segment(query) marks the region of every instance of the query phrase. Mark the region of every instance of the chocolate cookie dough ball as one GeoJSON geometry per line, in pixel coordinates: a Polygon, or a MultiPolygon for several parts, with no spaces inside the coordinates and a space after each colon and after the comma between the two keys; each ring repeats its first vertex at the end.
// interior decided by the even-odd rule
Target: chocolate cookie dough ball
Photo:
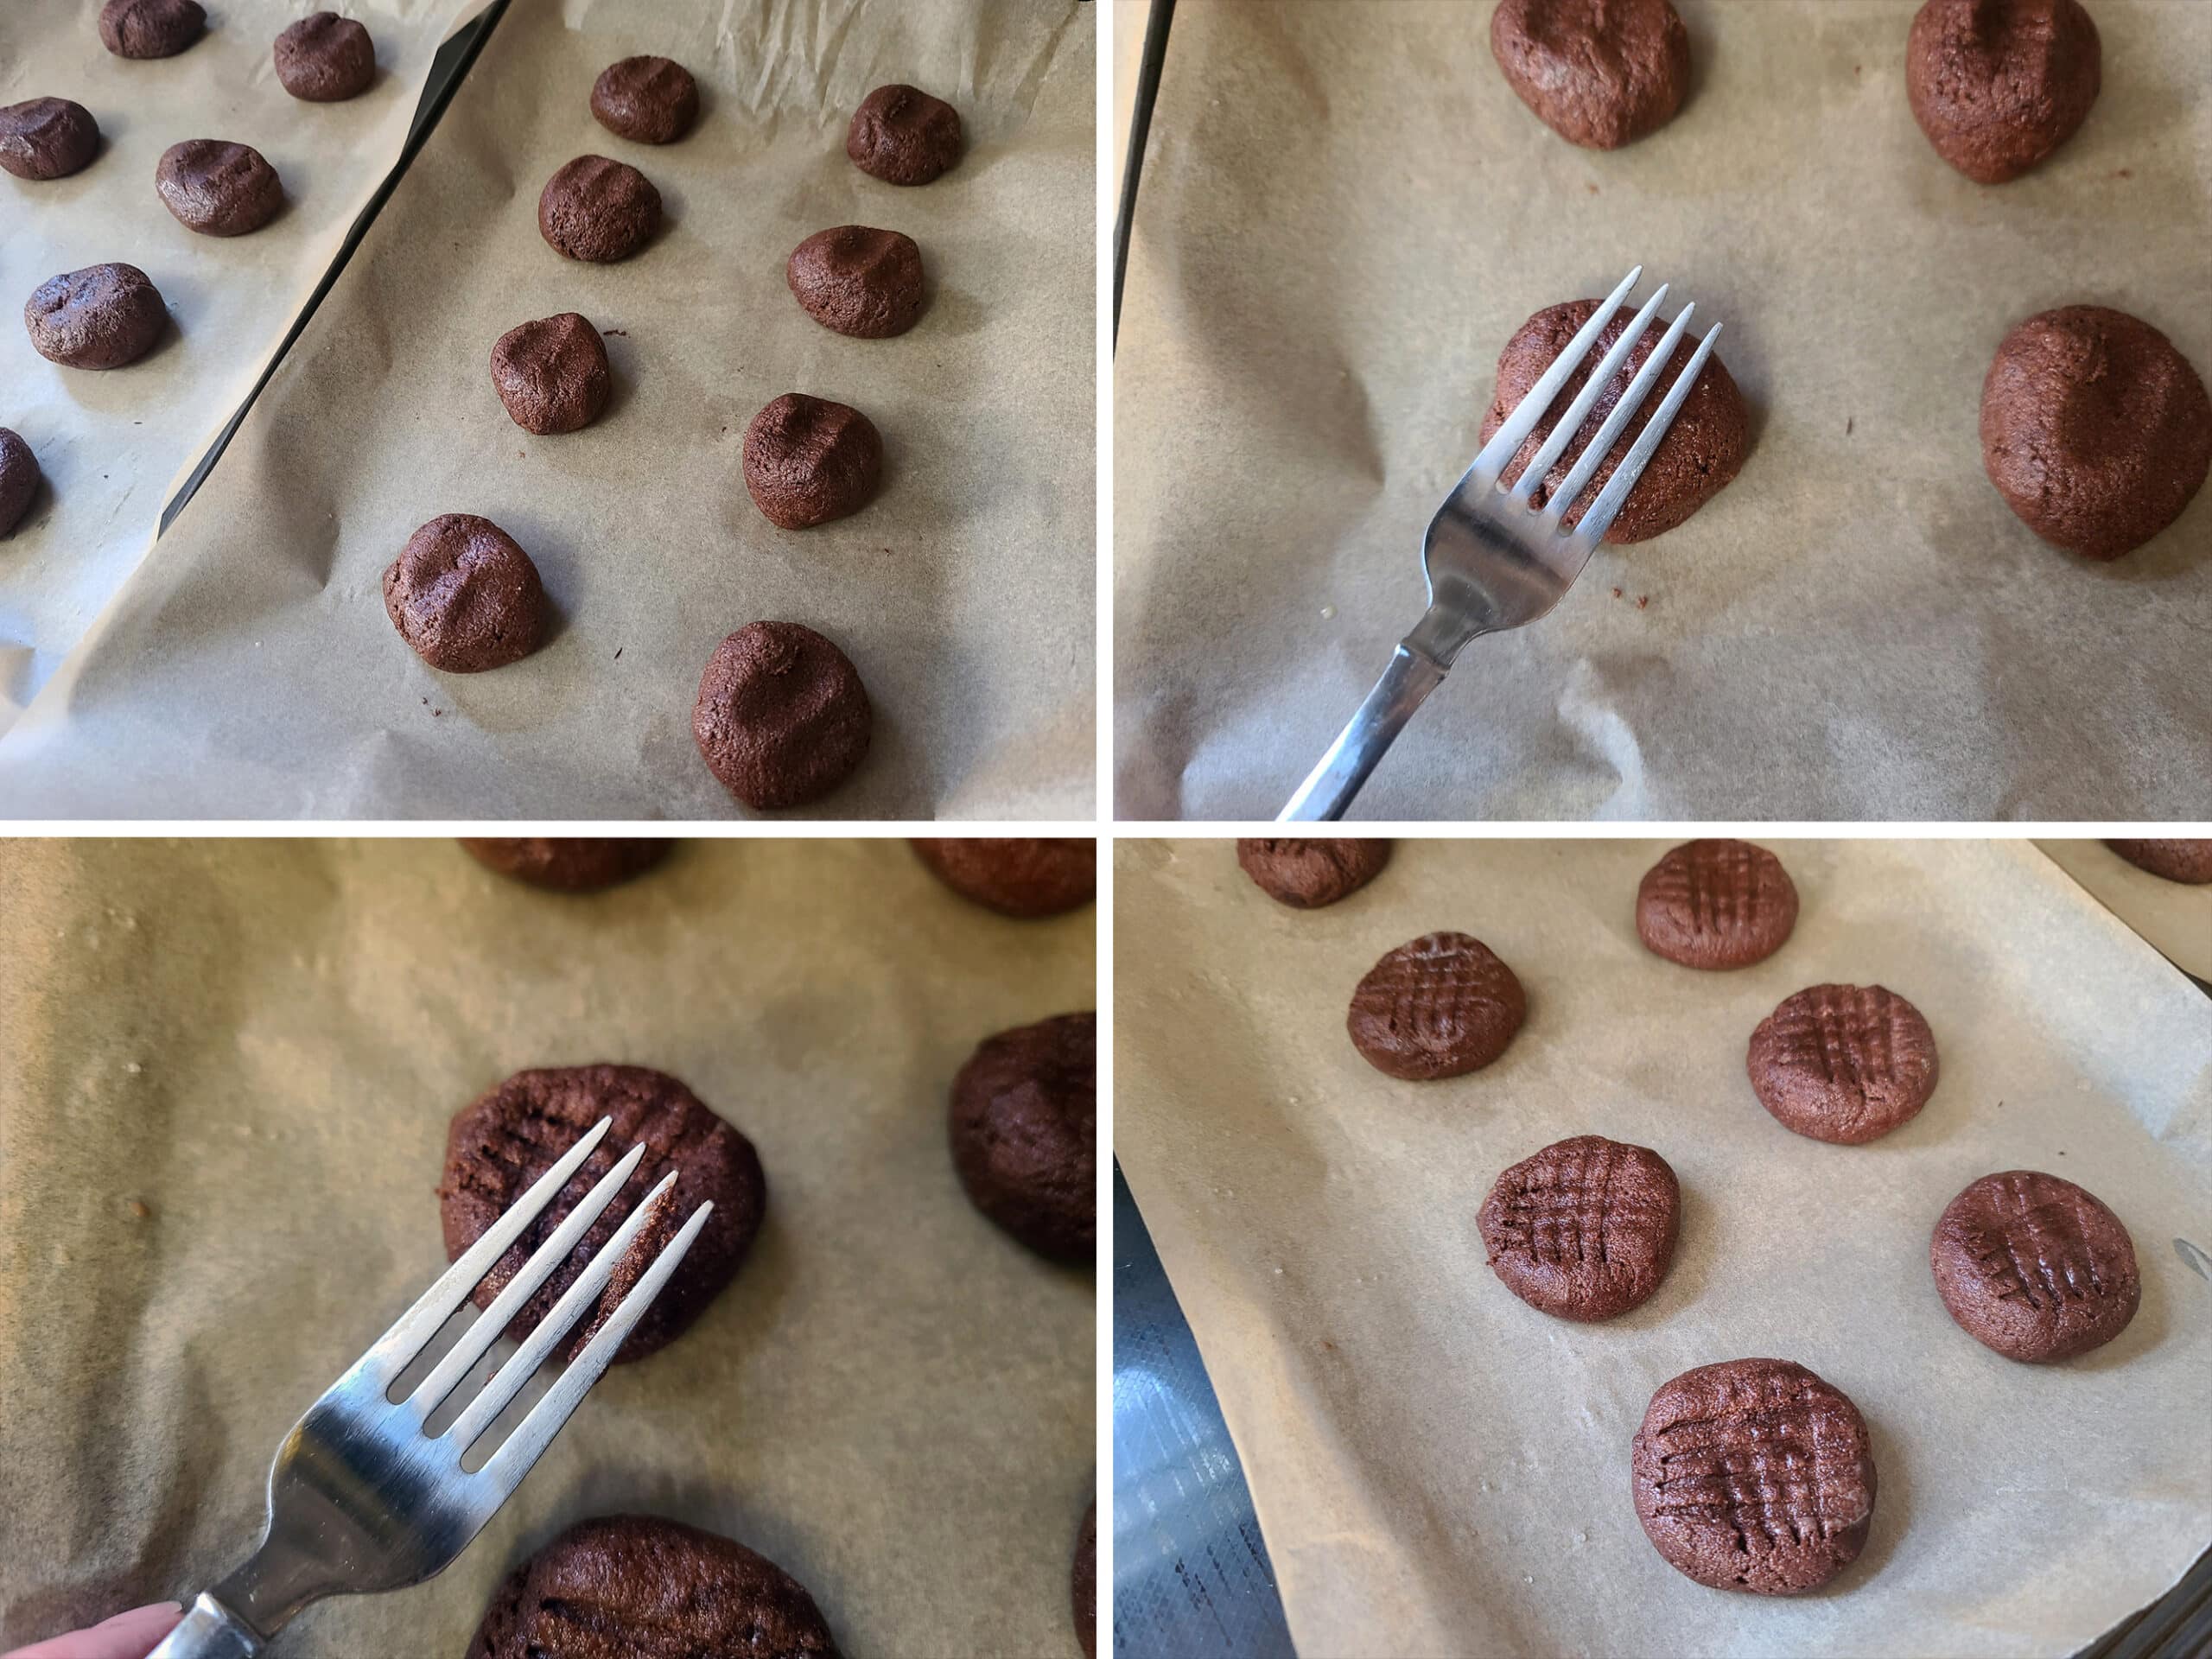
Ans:
{"type": "Polygon", "coordinates": [[[1077,1639],[1087,1659],[1096,1659],[1096,1502],[1086,1510],[1078,1531],[1073,1565],[1071,1594],[1073,1617],[1077,1639]]]}
{"type": "Polygon", "coordinates": [[[1304,837],[1240,839],[1236,846],[1239,866],[1261,890],[1283,905],[1300,909],[1319,908],[1338,902],[1370,882],[1389,862],[1394,843],[1386,839],[1304,837]]]}
{"type": "Polygon", "coordinates": [[[691,128],[699,110],[696,80],[682,66],[665,57],[642,55],[621,60],[605,69],[594,85],[589,101],[592,115],[607,129],[622,137],[645,143],[664,144],[683,137],[691,128]]]}
{"type": "Polygon", "coordinates": [[[1758,1099],[1777,1121],[1799,1135],[1836,1144],[1865,1144],[1916,1117],[1936,1087],[1939,1067],[1933,1033],[1915,1006],[1885,988],[1827,984],[1812,987],[1785,1000],[1753,1033],[1747,1052],[1747,1071],[1758,1099]]]}
{"type": "Polygon", "coordinates": [[[167,313],[161,295],[142,270],[124,264],[104,264],[56,276],[35,290],[25,308],[25,323],[33,347],[52,362],[73,368],[103,370],[127,365],[149,351],[166,327],[167,313]]]}
{"type": "Polygon", "coordinates": [[[518,325],[495,341],[490,360],[493,385],[511,417],[523,429],[540,435],[573,432],[588,425],[603,411],[610,393],[611,378],[603,339],[593,325],[580,314],[567,313],[518,325]]]}
{"type": "Polygon", "coordinates": [[[692,719],[695,740],[709,770],[737,799],[760,810],[804,805],[831,792],[857,768],[868,749],[873,723],[872,706],[855,668],[841,649],[817,632],[796,623],[757,620],[728,637],[718,645],[702,676],[692,719]]]}
{"type": "Polygon", "coordinates": [[[2082,124],[2101,88],[2101,44],[2095,24],[2077,0],[1927,0],[1911,23],[1906,50],[1907,92],[1915,118],[1938,155],[1967,177],[1986,185],[2007,181],[2034,167],[2063,144],[2082,124]]]}
{"type": "Polygon", "coordinates": [[[846,145],[848,156],[861,170],[883,181],[899,185],[925,185],[955,165],[961,156],[963,142],[960,116],[951,105],[908,86],[893,84],[877,88],[862,101],[850,122],[846,145]]]}
{"type": "Polygon", "coordinates": [[[2016,1170],[1984,1177],[1967,1186],[1945,1209],[1932,1236],[1930,1262],[1938,1293],[1953,1318],[1969,1335],[1999,1354],[2025,1363],[2054,1361],[2089,1351],[2112,1340],[2132,1321],[2140,1300],[2140,1277],[2131,1237],[2112,1210],[2073,1182],[2037,1172],[2016,1170]]]}
{"type": "Polygon", "coordinates": [[[1631,1478],[1635,1506],[1648,1538],[1663,1559],[1691,1580],[1713,1588],[1769,1595],[1804,1593],[1829,1581],[1859,1554],[1871,1526],[1877,1483],[1868,1430],[1854,1403],[1839,1389],[1800,1364],[1758,1357],[1710,1363],[1676,1376],[1656,1391],[1632,1443],[1631,1478]]]}
{"type": "Polygon", "coordinates": [[[126,59],[160,59],[177,54],[196,41],[205,29],[206,13],[196,0],[105,0],[98,19],[99,35],[110,53],[126,59]]]}
{"type": "Polygon", "coordinates": [[[1096,891],[1096,843],[1087,838],[916,839],[910,843],[921,860],[948,887],[972,901],[1010,917],[1027,919],[1058,915],[1091,902],[1096,891]]]}
{"type": "Polygon", "coordinates": [[[598,891],[627,880],[661,862],[674,843],[666,838],[550,837],[499,838],[461,838],[461,845],[486,868],[532,887],[566,893],[598,891]]]}
{"type": "Polygon", "coordinates": [[[283,205],[283,188],[276,173],[258,151],[243,143],[198,138],[175,144],[163,153],[156,168],[156,191],[173,215],[188,228],[202,234],[227,238],[249,233],[269,223],[283,205]]]}
{"type": "Polygon", "coordinates": [[[1355,988],[1346,1024],[1353,1045],[1372,1065],[1390,1076],[1408,1080],[1430,1080],[1462,1075],[1487,1065],[1502,1055],[1526,1018],[1526,999],[1516,975],[1483,943],[1462,932],[1439,932],[1410,941],[1383,956],[1355,988]]]}
{"type": "Polygon", "coordinates": [[[870,339],[894,336],[910,328],[919,316],[923,301],[923,273],[918,245],[900,232],[848,225],[819,232],[801,242],[787,260],[787,284],[804,309],[822,325],[849,336],[870,339]]]}
{"type": "Polygon", "coordinates": [[[2212,401],[2201,378],[2160,331],[2128,314],[2094,306],[2069,306],[2037,315],[2011,330],[2000,345],[1983,386],[1980,427],[1986,471],[2014,513],[2044,541],[2089,559],[2115,560],[2154,537],[2177,519],[2201,488],[2212,465],[2212,401]]]}
{"type": "Polygon", "coordinates": [[[35,454],[24,440],[10,429],[0,428],[0,537],[9,534],[23,518],[36,491],[41,473],[35,454]]]}
{"type": "Polygon", "coordinates": [[[802,394],[786,393],[765,406],[748,425],[743,442],[741,468],[747,489],[760,511],[772,523],[789,531],[807,528],[849,515],[869,503],[880,482],[883,454],[880,434],[868,417],[847,405],[802,394]]]}
{"type": "MultiPolygon", "coordinates": [[[[457,1260],[601,1117],[612,1117],[612,1127],[556,1201],[537,1217],[474,1292],[476,1306],[486,1309],[600,1179],[634,1147],[645,1148],[640,1164],[568,1258],[524,1304],[508,1332],[518,1341],[535,1327],[666,1174],[677,1174],[671,1198],[639,1235],[628,1260],[640,1272],[705,1201],[715,1207],[683,1259],[616,1352],[617,1363],[644,1357],[681,1336],[737,1273],[760,1226],[767,1195],[760,1162],[751,1142],[674,1077],[642,1066],[604,1064],[519,1071],[461,1110],[451,1122],[444,1176],[438,1192],[448,1260],[457,1260]]],[[[569,1348],[580,1348],[594,1327],[587,1319],[569,1348]]]]}
{"type": "Polygon", "coordinates": [[[659,229],[662,217],[661,198],[656,188],[633,167],[602,156],[588,155],[574,159],[556,171],[542,192],[538,210],[538,225],[544,240],[563,256],[583,262],[610,263],[627,258],[642,248],[659,229]]]}
{"type": "MultiPolygon", "coordinates": [[[[2194,885],[2212,884],[2212,840],[2171,839],[2108,840],[2105,844],[2120,857],[2150,874],[2174,882],[2194,885]]],[[[4,513],[0,513],[0,522],[4,522],[4,513]]]]}
{"type": "Polygon", "coordinates": [[[1751,965],[1775,953],[1789,937],[1798,913],[1798,895],[1786,871],[1772,853],[1747,842],[1705,838],[1672,849],[1641,879],[1635,911],[1637,934],[1648,950],[1681,965],[1701,969],[1730,969],[1751,965]]]}
{"type": "Polygon", "coordinates": [[[1478,1224],[1491,1269],[1515,1295],[1538,1310],[1577,1321],[1601,1321],[1630,1310],[1653,1295],[1670,1267],[1679,1230],[1680,1192],[1676,1177],[1663,1157],[1646,1147],[1586,1135],[1554,1143],[1501,1173],[1478,1212],[1478,1224]]]}
{"type": "Polygon", "coordinates": [[[474,514],[444,514],[418,528],[382,576],[386,612],[403,638],[431,667],[449,672],[482,672],[520,660],[536,649],[543,639],[545,604],[540,575],[528,555],[499,525],[474,514]]]}
{"type": "Polygon", "coordinates": [[[1658,128],[1677,111],[1688,90],[1691,67],[1688,32],[1670,0],[1502,0],[1491,17],[1491,42],[1493,54],[1516,94],[1548,126],[1575,145],[1606,149],[1616,149],[1658,128]]]}
{"type": "Polygon", "coordinates": [[[73,175],[87,166],[97,152],[100,137],[95,119],[83,105],[64,99],[38,98],[0,108],[0,168],[19,178],[40,182],[73,175]]]}
{"type": "MultiPolygon", "coordinates": [[[[1715,351],[1704,367],[1603,539],[1609,544],[1625,544],[1648,540],[1685,522],[1738,474],[1749,448],[1749,416],[1742,395],[1715,351]]],[[[1557,304],[1535,315],[1510,340],[1499,359],[1496,391],[1479,432],[1486,444],[1597,308],[1599,302],[1582,300],[1557,304]]],[[[1624,365],[1594,404],[1583,427],[1531,496],[1539,506],[1562,484],[1666,331],[1656,317],[1624,365]]],[[[1687,330],[1652,391],[1611,448],[1561,523],[1573,528],[1612,475],[1694,352],[1700,337],[1687,330]]],[[[1505,479],[1518,480],[1634,315],[1625,307],[1614,315],[1553,402],[1554,413],[1540,422],[1504,469],[1505,479]]]]}
{"type": "Polygon", "coordinates": [[[980,1046],[953,1082],[949,1125],[952,1157],[962,1185],[978,1210],[1020,1242],[1048,1258],[1074,1263],[1090,1263],[1094,1255],[1096,1200],[1096,1014],[1084,1011],[994,1035],[980,1046]]]}
{"type": "Polygon", "coordinates": [[[276,39],[273,50],[275,69],[279,82],[290,95],[303,101],[328,102],[348,100],[367,89],[374,79],[375,58],[372,40],[363,24],[324,10],[289,24],[276,39]]]}

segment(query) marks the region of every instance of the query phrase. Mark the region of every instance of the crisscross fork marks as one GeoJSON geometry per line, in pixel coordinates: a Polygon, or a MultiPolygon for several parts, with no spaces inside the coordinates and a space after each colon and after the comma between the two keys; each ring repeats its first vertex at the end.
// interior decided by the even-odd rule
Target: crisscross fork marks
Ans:
{"type": "Polygon", "coordinates": [[[1777,1018],[1772,1038],[1784,1063],[1817,1070],[1825,1082],[1847,1087],[1861,1095],[1890,1081],[1897,1072],[1901,1049],[1910,1049],[1910,1040],[1901,1000],[1881,987],[1819,986],[1777,1018]]]}
{"type": "Polygon", "coordinates": [[[1993,1195],[1996,1229],[1976,1228],[1974,1236],[1978,1261],[1992,1282],[2003,1285],[1999,1300],[2018,1300],[2032,1309],[2055,1311],[2063,1300],[2101,1299],[2107,1288],[2089,1242],[2091,1224],[2080,1196],[2047,1185],[2037,1177],[2014,1173],[1996,1184],[1993,1195]],[[2023,1260],[2024,1249],[2036,1264],[2031,1274],[2023,1260]]]}
{"type": "Polygon", "coordinates": [[[1821,1539],[1864,1518],[1865,1506],[1857,1434],[1845,1432],[1836,1401],[1818,1380],[1774,1373],[1745,1389],[1731,1386],[1731,1403],[1713,1416],[1687,1419],[1668,1425],[1656,1436],[1661,1451],[1656,1514],[1719,1522],[1735,1532],[1740,1550],[1750,1554],[1755,1533],[1764,1552],[1821,1539]]]}
{"type": "Polygon", "coordinates": [[[1664,1207],[1631,1183],[1624,1193],[1618,1178],[1628,1166],[1616,1143],[1592,1137],[1599,1143],[1587,1154],[1581,1146],[1549,1158],[1541,1154],[1522,1166],[1518,1182],[1501,1200],[1500,1253],[1517,1253],[1546,1266],[1576,1267],[1589,1264],[1605,1271],[1637,1266],[1632,1250],[1629,1262],[1616,1262],[1610,1254],[1608,1238],[1620,1239],[1626,1233],[1654,1236],[1664,1230],[1668,1218],[1664,1207]]]}
{"type": "Polygon", "coordinates": [[[1494,959],[1461,935],[1437,932],[1413,942],[1396,960],[1386,987],[1390,1028],[1410,1033],[1424,1046],[1448,1042],[1470,1023],[1471,1016],[1484,1008],[1510,1012],[1517,1000],[1509,995],[1505,980],[1494,959]]]}

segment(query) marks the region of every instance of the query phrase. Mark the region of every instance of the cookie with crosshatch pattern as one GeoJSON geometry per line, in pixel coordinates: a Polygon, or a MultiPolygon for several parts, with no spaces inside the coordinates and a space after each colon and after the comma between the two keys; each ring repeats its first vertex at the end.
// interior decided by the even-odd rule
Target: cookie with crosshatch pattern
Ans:
{"type": "Polygon", "coordinates": [[[1542,1312],[1580,1322],[1608,1319],[1643,1303],[1657,1289],[1673,1259],[1679,1228],[1680,1188],[1671,1166],[1653,1149],[1584,1135],[1556,1142],[1501,1173],[1478,1212],[1478,1224],[1492,1271],[1521,1300],[1542,1312]]]}
{"type": "Polygon", "coordinates": [[[1649,950],[1681,965],[1704,969],[1727,969],[1750,965],[1773,954],[1790,936],[1798,912],[1798,895],[1786,871],[1774,854],[1752,843],[1728,839],[1700,839],[1672,849],[1641,879],[1635,916],[1639,937],[1649,950]]]}
{"type": "Polygon", "coordinates": [[[1930,1263],[1939,1294],[1959,1326],[1997,1353],[2025,1363],[2053,1361],[2087,1351],[2112,1340],[2130,1323],[2140,1301],[2140,1274],[2127,1230],[2107,1205],[2075,1183],[2040,1172],[2016,1170],[1984,1176],[1961,1192],[1944,1210],[1931,1239],[1930,1263]]]}
{"type": "Polygon", "coordinates": [[[1914,1118],[1927,1103],[1938,1078],[1938,1058],[1932,1031],[1914,1005],[1883,987],[1825,984],[1808,988],[1785,1000],[1757,1027],[1748,1046],[1747,1071],[1757,1097],[1777,1120],[1797,1134],[1836,1144],[1863,1144],[1886,1134],[1914,1118]]]}
{"type": "Polygon", "coordinates": [[[1481,942],[1465,933],[1445,931],[1423,936],[1389,951],[1360,982],[1351,998],[1346,1025],[1353,1044],[1369,1062],[1389,1075],[1411,1080],[1433,1080],[1471,1072],[1494,1061],[1503,1052],[1526,1017],[1525,994],[1513,970],[1481,942]]]}

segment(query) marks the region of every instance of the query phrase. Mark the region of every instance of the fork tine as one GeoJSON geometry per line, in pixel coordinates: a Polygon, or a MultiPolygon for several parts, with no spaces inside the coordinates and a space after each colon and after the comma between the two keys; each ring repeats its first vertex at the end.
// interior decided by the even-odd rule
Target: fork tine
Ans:
{"type": "Polygon", "coordinates": [[[574,1361],[487,1461],[479,1474],[499,1499],[512,1491],[562,1428],[582,1398],[608,1366],[619,1347],[683,1259],[714,1207],[703,1201],[574,1361]]]}
{"type": "Polygon", "coordinates": [[[603,1117],[489,1228],[369,1350],[348,1373],[348,1378],[374,1378],[385,1389],[419,1356],[428,1343],[469,1297],[475,1286],[551,1201],[609,1131],[612,1117],[603,1117]]]}
{"type": "Polygon", "coordinates": [[[406,1407],[425,1421],[520,1313],[523,1306],[572,1251],[635,1170],[646,1148],[641,1141],[607,1173],[549,1238],[532,1255],[524,1267],[410,1397],[406,1407]]]}
{"type": "Polygon", "coordinates": [[[1468,472],[1493,480],[1535,426],[1562,385],[1583,359],[1596,338],[1640,278],[1643,268],[1639,264],[1611,292],[1522,400],[1471,464],[1468,472]]]}
{"type": "Polygon", "coordinates": [[[1509,493],[1509,499],[1522,502],[1545,476],[1586,420],[1590,410],[1648,328],[1653,316],[1669,291],[1669,284],[1662,283],[1651,296],[1588,379],[1584,389],[1554,427],[1551,435],[1509,493]]]}
{"type": "Polygon", "coordinates": [[[1717,323],[1706,335],[1687,366],[1669,389],[1668,395],[1617,471],[1578,524],[1576,536],[1586,537],[1592,545],[1604,535],[1668,429],[1711,354],[1721,327],[1717,323]]]}
{"type": "Polygon", "coordinates": [[[1694,302],[1687,304],[1641,368],[1558,490],[1550,497],[1540,522],[1547,531],[1560,523],[1564,513],[1580,497],[1607,453],[1650,393],[1678,346],[1695,308],[1694,302]]]}

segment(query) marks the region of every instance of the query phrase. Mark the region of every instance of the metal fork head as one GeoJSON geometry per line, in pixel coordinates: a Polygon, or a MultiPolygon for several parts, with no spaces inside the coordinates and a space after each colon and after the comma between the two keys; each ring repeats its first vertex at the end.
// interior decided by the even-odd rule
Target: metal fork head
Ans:
{"type": "Polygon", "coordinates": [[[1559,418],[1532,462],[1510,480],[1504,472],[1588,354],[1642,275],[1639,265],[1605,298],[1484,446],[1431,521],[1422,550],[1431,608],[1408,643],[1420,645],[1445,665],[1467,641],[1483,633],[1522,626],[1549,612],[1576,579],[1668,430],[1711,354],[1721,328],[1716,324],[1700,343],[1621,461],[1569,529],[1562,520],[1586,493],[1600,466],[1651,393],[1685,334],[1694,305],[1685,305],[1560,483],[1538,506],[1533,497],[1647,332],[1668,289],[1663,283],[1643,305],[1559,418]]]}
{"type": "Polygon", "coordinates": [[[601,1179],[428,1375],[395,1402],[391,1392],[492,1268],[559,1195],[611,1128],[603,1118],[523,1195],[308,1411],[283,1440],[270,1470],[267,1528],[260,1549],[213,1593],[266,1637],[318,1597],[392,1589],[429,1579],[452,1561],[509,1496],[600,1375],[690,1248],[713,1207],[701,1204],[548,1389],[476,1471],[464,1469],[464,1457],[601,1294],[644,1230],[664,1215],[676,1175],[671,1171],[603,1246],[550,1313],[442,1433],[433,1437],[427,1426],[531,1295],[562,1265],[635,1169],[644,1149],[636,1147],[601,1179]]]}

